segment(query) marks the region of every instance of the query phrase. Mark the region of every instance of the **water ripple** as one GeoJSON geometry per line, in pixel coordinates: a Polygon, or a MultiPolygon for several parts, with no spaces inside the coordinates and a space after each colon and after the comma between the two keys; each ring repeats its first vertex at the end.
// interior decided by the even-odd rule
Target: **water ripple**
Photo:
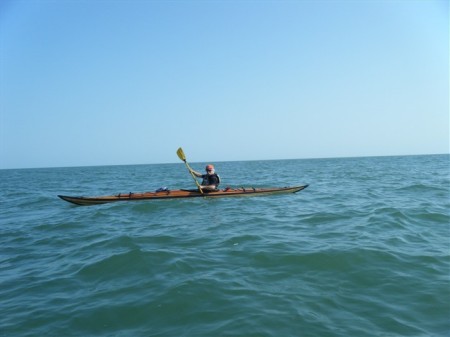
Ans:
{"type": "Polygon", "coordinates": [[[448,293],[450,262],[449,250],[450,188],[448,156],[423,156],[220,163],[222,176],[228,177],[227,185],[242,184],[260,177],[259,185],[288,185],[292,172],[298,172],[309,187],[298,194],[270,197],[211,200],[205,199],[110,204],[97,207],[78,207],[67,204],[56,198],[57,194],[111,194],[122,191],[154,190],[163,183],[171,187],[186,184],[186,171],[180,172],[180,164],[33,170],[1,170],[0,177],[4,188],[1,196],[0,259],[0,335],[9,336],[269,336],[444,336],[450,334],[448,293]]]}

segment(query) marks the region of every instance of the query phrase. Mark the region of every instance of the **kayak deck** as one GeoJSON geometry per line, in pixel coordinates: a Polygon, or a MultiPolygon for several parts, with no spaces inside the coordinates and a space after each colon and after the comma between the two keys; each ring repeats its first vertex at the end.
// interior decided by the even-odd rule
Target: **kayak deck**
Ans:
{"type": "Polygon", "coordinates": [[[246,188],[242,187],[237,189],[227,188],[222,190],[210,191],[205,191],[202,193],[195,189],[185,190],[167,190],[152,192],[127,193],[109,196],[97,196],[91,197],[58,195],[58,197],[68,202],[78,205],[94,205],[122,201],[135,201],[150,200],[173,199],[203,197],[211,198],[226,197],[249,196],[255,196],[272,195],[290,193],[295,193],[305,189],[309,185],[303,185],[301,186],[274,188],[246,188]]]}

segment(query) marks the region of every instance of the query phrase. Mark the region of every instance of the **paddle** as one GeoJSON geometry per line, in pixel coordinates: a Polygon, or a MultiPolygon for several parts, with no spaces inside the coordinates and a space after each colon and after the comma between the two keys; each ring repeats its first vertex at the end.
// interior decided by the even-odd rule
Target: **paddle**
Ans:
{"type": "Polygon", "coordinates": [[[203,192],[200,185],[197,180],[192,171],[192,170],[187,162],[186,157],[181,147],[177,150],[177,154],[180,159],[184,162],[195,182],[201,194],[202,193],[203,195],[203,192]]]}

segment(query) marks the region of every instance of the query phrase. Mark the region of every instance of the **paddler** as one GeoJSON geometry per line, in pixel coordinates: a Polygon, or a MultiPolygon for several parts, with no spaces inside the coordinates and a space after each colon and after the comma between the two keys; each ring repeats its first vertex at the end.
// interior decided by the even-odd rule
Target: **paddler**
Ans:
{"type": "Polygon", "coordinates": [[[203,180],[200,186],[202,190],[206,190],[213,191],[217,189],[220,183],[220,177],[215,173],[215,169],[213,165],[212,164],[208,164],[205,168],[206,174],[202,174],[196,171],[192,170],[192,173],[197,177],[201,177],[203,180]]]}

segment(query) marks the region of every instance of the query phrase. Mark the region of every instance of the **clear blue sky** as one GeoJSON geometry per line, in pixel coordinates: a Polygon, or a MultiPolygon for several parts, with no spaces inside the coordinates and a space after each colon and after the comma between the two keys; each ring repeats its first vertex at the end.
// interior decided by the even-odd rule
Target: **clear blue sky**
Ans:
{"type": "Polygon", "coordinates": [[[0,2],[0,168],[11,168],[160,163],[179,162],[175,151],[182,146],[190,162],[214,161],[449,153],[449,2],[428,0],[364,1],[101,1],[14,0],[0,2]]]}

